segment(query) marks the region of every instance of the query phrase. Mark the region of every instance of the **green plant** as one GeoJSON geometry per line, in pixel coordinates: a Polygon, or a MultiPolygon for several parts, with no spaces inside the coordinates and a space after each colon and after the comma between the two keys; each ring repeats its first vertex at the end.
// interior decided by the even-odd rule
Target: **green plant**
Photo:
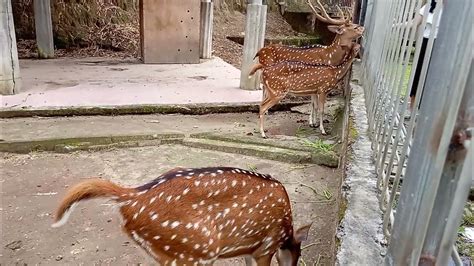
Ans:
{"type": "Polygon", "coordinates": [[[409,88],[408,88],[410,76],[411,75],[412,63],[409,63],[407,66],[406,70],[403,76],[403,80],[402,87],[401,96],[406,96],[406,92],[407,94],[409,88]]]}
{"type": "Polygon", "coordinates": [[[311,129],[307,128],[305,128],[300,125],[297,129],[295,135],[298,137],[302,137],[307,136],[311,133],[311,129]]]}
{"type": "Polygon", "coordinates": [[[324,143],[324,141],[320,139],[318,139],[313,142],[307,139],[304,139],[303,142],[304,145],[315,149],[324,152],[329,152],[333,151],[333,149],[334,145],[330,144],[324,143]]]}
{"type": "Polygon", "coordinates": [[[468,256],[473,260],[474,258],[474,244],[470,243],[470,241],[466,239],[465,235],[464,235],[466,227],[472,227],[474,224],[474,203],[472,202],[467,202],[464,209],[463,217],[461,223],[461,224],[458,229],[458,238],[456,241],[456,246],[459,253],[468,256]]]}
{"type": "Polygon", "coordinates": [[[254,165],[248,164],[247,166],[250,171],[255,172],[257,171],[257,167],[254,165]]]}

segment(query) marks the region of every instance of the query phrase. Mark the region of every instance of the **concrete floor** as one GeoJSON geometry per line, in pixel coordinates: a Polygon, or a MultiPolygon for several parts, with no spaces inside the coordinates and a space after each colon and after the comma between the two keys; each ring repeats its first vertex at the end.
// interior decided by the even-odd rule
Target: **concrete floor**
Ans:
{"type": "Polygon", "coordinates": [[[121,60],[105,58],[93,58],[81,59],[62,58],[49,60],[20,60],[22,83],[21,93],[15,95],[1,96],[1,109],[26,109],[69,107],[109,106],[152,104],[247,103],[255,103],[261,100],[261,91],[247,91],[239,88],[240,70],[218,58],[203,61],[199,64],[143,64],[135,60],[121,60]]]}

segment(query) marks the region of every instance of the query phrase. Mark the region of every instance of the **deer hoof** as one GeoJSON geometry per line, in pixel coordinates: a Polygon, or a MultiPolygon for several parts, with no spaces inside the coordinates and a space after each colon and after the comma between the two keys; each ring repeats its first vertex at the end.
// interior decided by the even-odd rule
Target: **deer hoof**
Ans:
{"type": "Polygon", "coordinates": [[[308,125],[312,128],[316,128],[318,126],[315,124],[310,124],[308,125]]]}

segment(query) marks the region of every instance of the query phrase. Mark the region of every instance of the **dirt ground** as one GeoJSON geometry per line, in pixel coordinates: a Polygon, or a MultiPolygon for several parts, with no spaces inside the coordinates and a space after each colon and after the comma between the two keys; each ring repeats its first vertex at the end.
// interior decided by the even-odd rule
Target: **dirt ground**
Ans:
{"type": "MultiPolygon", "coordinates": [[[[221,58],[225,61],[240,69],[242,57],[242,52],[243,46],[226,38],[228,36],[243,36],[245,31],[245,14],[236,11],[232,13],[224,12],[219,13],[214,17],[213,48],[213,54],[221,58]]],[[[267,16],[267,22],[265,32],[266,39],[267,38],[290,36],[298,35],[284,19],[279,13],[269,12],[267,16]]]]}
{"type": "MultiPolygon", "coordinates": [[[[69,187],[85,178],[96,176],[112,180],[126,186],[137,186],[155,178],[163,172],[175,167],[233,166],[270,174],[284,183],[292,202],[293,216],[297,227],[312,221],[309,240],[304,242],[303,259],[308,264],[333,265],[335,260],[336,234],[338,220],[340,187],[342,175],[341,169],[324,167],[314,164],[299,164],[268,160],[257,157],[170,144],[166,145],[76,152],[63,154],[44,152],[35,152],[28,154],[1,153],[0,195],[2,224],[0,261],[6,265],[22,264],[71,265],[152,265],[150,258],[121,232],[119,214],[109,200],[97,200],[81,203],[65,226],[57,229],[50,228],[57,203],[69,187]]],[[[257,115],[253,113],[236,114],[213,114],[197,116],[181,115],[157,115],[101,117],[66,117],[2,119],[0,126],[6,130],[2,134],[3,141],[20,142],[27,140],[84,137],[162,133],[186,133],[214,132],[225,136],[231,134],[246,136],[255,132],[257,115]]],[[[307,127],[307,114],[296,112],[284,112],[270,113],[267,118],[270,137],[275,141],[284,136],[305,139],[300,133],[316,135],[318,130],[307,127]]],[[[217,265],[242,265],[242,259],[220,261],[217,265]]],[[[327,125],[329,129],[334,128],[332,119],[327,125]]]]}
{"type": "MultiPolygon", "coordinates": [[[[226,165],[248,169],[250,164],[260,172],[270,174],[283,182],[292,201],[295,222],[297,226],[313,221],[309,239],[305,244],[311,246],[303,251],[303,257],[306,263],[312,264],[318,261],[322,265],[333,265],[337,211],[337,199],[340,176],[336,170],[315,165],[295,165],[260,159],[253,157],[196,149],[174,145],[123,149],[94,152],[78,152],[70,154],[34,153],[25,155],[9,154],[2,154],[2,165],[3,173],[0,181],[2,185],[1,197],[2,201],[2,260],[6,265],[21,264],[69,265],[74,264],[93,265],[151,265],[152,261],[129,239],[120,230],[120,218],[110,201],[97,200],[81,203],[71,217],[69,223],[58,229],[51,229],[52,217],[59,201],[67,188],[85,178],[95,176],[113,180],[125,186],[136,186],[154,178],[165,171],[177,166],[193,167],[226,165]],[[317,189],[317,194],[307,187],[299,186],[298,181],[317,189]],[[323,195],[330,192],[330,198],[323,195]]],[[[241,260],[234,260],[221,261],[218,265],[232,265],[241,264],[241,260]]]]}

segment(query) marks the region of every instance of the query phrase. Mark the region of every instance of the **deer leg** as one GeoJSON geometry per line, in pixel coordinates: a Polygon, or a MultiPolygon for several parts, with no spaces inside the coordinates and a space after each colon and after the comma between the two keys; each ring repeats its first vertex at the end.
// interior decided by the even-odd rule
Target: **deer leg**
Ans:
{"type": "Polygon", "coordinates": [[[255,261],[252,256],[245,256],[245,262],[246,266],[251,266],[255,265],[255,261]]]}
{"type": "Polygon", "coordinates": [[[268,110],[280,101],[284,96],[283,97],[274,95],[271,91],[268,91],[267,96],[262,102],[260,106],[259,116],[260,120],[260,131],[262,138],[267,138],[267,137],[264,131],[264,116],[266,111],[268,110]]]}
{"type": "Polygon", "coordinates": [[[320,125],[319,125],[322,135],[326,135],[326,133],[323,124],[324,111],[324,107],[326,99],[326,94],[324,93],[320,93],[318,97],[319,98],[318,111],[320,118],[320,125]]]}
{"type": "Polygon", "coordinates": [[[317,94],[313,94],[312,96],[311,94],[311,99],[310,116],[309,123],[310,127],[316,127],[316,116],[317,114],[316,109],[318,106],[318,96],[317,94]]]}
{"type": "Polygon", "coordinates": [[[256,258],[255,258],[257,266],[270,266],[271,262],[271,261],[273,254],[268,254],[270,255],[266,255],[256,258]]]}

